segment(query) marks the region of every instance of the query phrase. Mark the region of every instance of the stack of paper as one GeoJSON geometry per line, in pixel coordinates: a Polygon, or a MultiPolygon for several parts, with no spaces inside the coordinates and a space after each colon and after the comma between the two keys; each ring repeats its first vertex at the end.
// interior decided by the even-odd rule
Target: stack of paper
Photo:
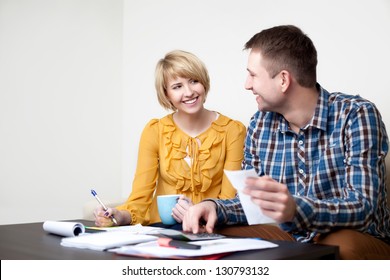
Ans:
{"type": "Polygon", "coordinates": [[[136,234],[130,233],[126,231],[108,231],[106,232],[97,233],[89,234],[85,234],[74,237],[68,237],[62,238],[61,243],[62,246],[79,248],[97,250],[101,251],[118,247],[125,245],[133,244],[137,244],[142,242],[146,242],[154,240],[158,240],[156,236],[140,234],[136,234]]]}
{"type": "Polygon", "coordinates": [[[146,226],[142,226],[141,224],[137,224],[135,225],[120,226],[108,227],[93,227],[89,226],[85,228],[87,229],[91,229],[97,231],[125,231],[129,233],[140,234],[158,234],[159,232],[162,228],[158,227],[146,226]]]}

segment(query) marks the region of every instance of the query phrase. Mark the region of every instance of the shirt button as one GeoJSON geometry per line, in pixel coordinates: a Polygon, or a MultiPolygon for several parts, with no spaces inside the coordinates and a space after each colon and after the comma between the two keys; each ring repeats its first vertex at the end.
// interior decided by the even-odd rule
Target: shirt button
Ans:
{"type": "Polygon", "coordinates": [[[303,141],[301,140],[300,139],[298,143],[300,144],[298,145],[303,145],[303,141]]]}
{"type": "Polygon", "coordinates": [[[301,169],[299,169],[299,173],[302,174],[305,172],[301,169]]]}

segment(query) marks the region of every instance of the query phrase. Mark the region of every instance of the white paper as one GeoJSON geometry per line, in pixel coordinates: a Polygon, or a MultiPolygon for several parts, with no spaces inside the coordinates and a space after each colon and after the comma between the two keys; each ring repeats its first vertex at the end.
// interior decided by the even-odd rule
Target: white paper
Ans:
{"type": "Polygon", "coordinates": [[[75,237],[64,237],[61,241],[61,245],[67,247],[72,247],[84,249],[98,250],[101,251],[108,249],[119,247],[124,245],[133,244],[137,244],[142,242],[146,242],[154,240],[157,240],[157,237],[152,235],[137,234],[133,234],[126,231],[121,231],[105,231],[97,233],[87,234],[82,235],[75,237]]]}
{"type": "Polygon", "coordinates": [[[258,177],[257,173],[256,173],[255,169],[251,169],[247,170],[237,170],[233,171],[225,170],[224,171],[229,180],[233,186],[233,187],[237,189],[240,200],[249,225],[259,224],[263,224],[276,223],[273,219],[263,214],[259,206],[254,203],[249,195],[243,193],[243,189],[245,188],[245,179],[249,177],[258,177]]]}
{"type": "Polygon", "coordinates": [[[162,228],[158,227],[148,226],[144,226],[140,224],[135,224],[137,225],[118,226],[112,227],[100,227],[99,229],[105,230],[108,231],[125,231],[130,233],[139,234],[158,234],[159,232],[162,228]]]}
{"type": "Polygon", "coordinates": [[[81,234],[85,233],[85,228],[83,224],[75,222],[50,221],[45,221],[43,224],[43,229],[47,232],[54,234],[58,234],[57,235],[70,237],[71,236],[77,236],[81,234]]]}
{"type": "Polygon", "coordinates": [[[222,238],[224,239],[188,242],[191,244],[201,245],[201,248],[196,250],[167,247],[163,247],[158,245],[157,241],[149,242],[131,246],[124,246],[113,251],[119,254],[128,255],[140,255],[163,258],[186,257],[192,257],[212,255],[222,253],[242,251],[250,250],[272,248],[277,247],[279,245],[263,240],[248,238],[222,238]]]}

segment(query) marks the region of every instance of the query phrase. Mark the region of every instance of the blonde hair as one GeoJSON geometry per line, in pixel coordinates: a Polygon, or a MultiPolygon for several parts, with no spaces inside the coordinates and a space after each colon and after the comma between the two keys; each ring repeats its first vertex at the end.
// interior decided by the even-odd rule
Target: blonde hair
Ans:
{"type": "Polygon", "coordinates": [[[205,96],[206,98],[210,87],[210,81],[207,69],[202,61],[198,57],[191,53],[180,50],[175,50],[166,54],[164,58],[158,61],[155,72],[155,86],[159,103],[160,103],[163,108],[176,111],[176,108],[172,105],[167,96],[167,84],[170,79],[174,79],[178,77],[196,80],[204,86],[205,90],[205,96]]]}

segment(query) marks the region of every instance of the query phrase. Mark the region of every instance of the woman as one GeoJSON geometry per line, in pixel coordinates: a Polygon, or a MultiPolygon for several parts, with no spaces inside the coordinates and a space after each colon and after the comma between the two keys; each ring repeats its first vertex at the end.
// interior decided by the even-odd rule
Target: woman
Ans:
{"type": "Polygon", "coordinates": [[[110,217],[114,216],[118,225],[140,224],[147,225],[160,223],[156,200],[158,195],[171,194],[183,194],[171,213],[175,220],[180,224],[188,207],[207,198],[233,198],[236,192],[224,174],[223,169],[234,170],[240,169],[243,158],[243,146],[245,134],[245,127],[241,122],[235,121],[217,112],[206,109],[204,105],[210,86],[208,71],[202,61],[194,55],[188,52],[177,50],[169,53],[157,63],[155,74],[155,85],[159,103],[166,109],[174,111],[161,119],[152,119],[143,130],[140,142],[137,167],[131,194],[125,204],[104,211],[101,207],[96,208],[94,212],[96,219],[94,223],[98,226],[112,226],[114,221],[110,217]]]}

